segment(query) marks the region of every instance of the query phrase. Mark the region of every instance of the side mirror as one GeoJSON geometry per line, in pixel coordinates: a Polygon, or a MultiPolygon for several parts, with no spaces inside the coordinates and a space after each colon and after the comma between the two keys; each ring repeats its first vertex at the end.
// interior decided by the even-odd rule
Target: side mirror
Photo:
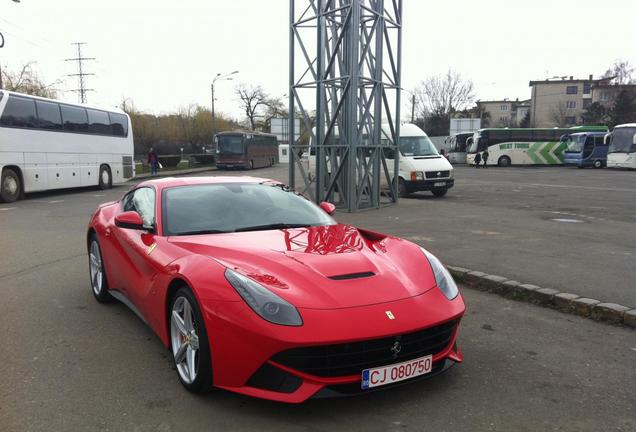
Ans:
{"type": "Polygon", "coordinates": [[[633,145],[636,145],[636,134],[634,134],[632,142],[633,145]]]}
{"type": "Polygon", "coordinates": [[[145,229],[142,218],[137,212],[133,211],[126,211],[115,216],[115,225],[122,228],[141,230],[145,229]]]}
{"type": "Polygon", "coordinates": [[[331,215],[335,212],[336,208],[337,207],[333,204],[329,202],[324,201],[319,204],[319,205],[322,210],[329,215],[331,215]]]}
{"type": "Polygon", "coordinates": [[[609,145],[611,136],[611,133],[607,133],[604,137],[604,145],[609,145]]]}

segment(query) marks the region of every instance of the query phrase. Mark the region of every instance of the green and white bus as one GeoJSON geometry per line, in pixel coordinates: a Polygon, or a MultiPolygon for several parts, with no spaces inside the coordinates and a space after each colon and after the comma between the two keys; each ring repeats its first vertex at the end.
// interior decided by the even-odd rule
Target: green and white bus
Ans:
{"type": "Polygon", "coordinates": [[[563,163],[563,152],[566,148],[566,142],[560,139],[565,135],[580,132],[608,132],[608,128],[604,126],[577,126],[569,128],[494,128],[480,129],[474,133],[472,142],[467,152],[467,164],[474,164],[475,155],[487,149],[489,155],[487,165],[509,166],[514,165],[557,165],[563,163]]]}

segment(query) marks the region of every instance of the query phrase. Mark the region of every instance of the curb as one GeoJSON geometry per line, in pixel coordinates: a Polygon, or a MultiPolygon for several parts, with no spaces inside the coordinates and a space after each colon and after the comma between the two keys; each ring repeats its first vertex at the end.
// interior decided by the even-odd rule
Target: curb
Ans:
{"type": "Polygon", "coordinates": [[[157,175],[152,176],[152,175],[148,173],[144,173],[136,176],[128,181],[134,181],[145,180],[151,178],[158,178],[176,176],[184,175],[214,170],[217,168],[213,165],[211,165],[206,167],[194,168],[179,170],[164,171],[163,174],[160,170],[157,175]]]}
{"type": "Polygon", "coordinates": [[[478,290],[497,294],[510,299],[527,302],[537,305],[548,307],[563,312],[608,323],[636,328],[636,310],[619,304],[602,302],[598,300],[582,297],[576,294],[563,292],[556,290],[523,283],[500,276],[487,274],[482,272],[459,267],[446,266],[457,282],[478,290]]]}

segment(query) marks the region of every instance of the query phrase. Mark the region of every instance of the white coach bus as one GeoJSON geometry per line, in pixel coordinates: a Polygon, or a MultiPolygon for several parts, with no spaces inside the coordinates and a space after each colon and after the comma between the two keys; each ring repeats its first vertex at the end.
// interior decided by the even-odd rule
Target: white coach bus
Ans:
{"type": "Polygon", "coordinates": [[[636,169],[636,123],[618,125],[613,129],[612,133],[606,136],[609,141],[609,146],[606,166],[609,168],[619,168],[636,169]]]}
{"type": "Polygon", "coordinates": [[[0,90],[0,201],[13,202],[30,192],[86,186],[98,186],[103,189],[110,188],[113,183],[119,183],[134,177],[133,149],[133,136],[130,120],[127,114],[117,109],[102,109],[7,91],[0,90]]]}

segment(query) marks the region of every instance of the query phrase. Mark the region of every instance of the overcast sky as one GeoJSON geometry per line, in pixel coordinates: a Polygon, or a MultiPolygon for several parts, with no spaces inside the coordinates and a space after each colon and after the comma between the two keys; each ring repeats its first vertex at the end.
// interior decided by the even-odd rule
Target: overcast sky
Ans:
{"type": "MultiPolygon", "coordinates": [[[[76,80],[64,76],[76,72],[76,65],[63,60],[77,55],[71,42],[85,41],[84,56],[97,58],[96,62],[88,62],[85,69],[97,75],[88,78],[88,87],[96,89],[88,97],[89,103],[107,106],[119,105],[123,98],[131,98],[139,109],[156,113],[167,112],[191,103],[210,105],[210,81],[215,74],[240,70],[235,80],[217,83],[217,109],[238,118],[240,113],[233,89],[237,83],[259,84],[273,96],[288,93],[288,0],[21,0],[20,4],[9,0],[0,0],[0,30],[5,36],[5,47],[0,50],[0,64],[14,69],[26,62],[33,61],[42,78],[49,83],[61,79],[60,90],[76,88],[76,80]]],[[[616,59],[623,58],[636,66],[636,0],[538,0],[454,1],[404,0],[403,55],[403,88],[411,88],[426,77],[453,68],[474,82],[479,99],[530,98],[529,80],[566,75],[584,78],[591,74],[600,75],[616,59]]],[[[62,99],[77,101],[77,94],[67,91],[61,93],[62,99]]]]}

